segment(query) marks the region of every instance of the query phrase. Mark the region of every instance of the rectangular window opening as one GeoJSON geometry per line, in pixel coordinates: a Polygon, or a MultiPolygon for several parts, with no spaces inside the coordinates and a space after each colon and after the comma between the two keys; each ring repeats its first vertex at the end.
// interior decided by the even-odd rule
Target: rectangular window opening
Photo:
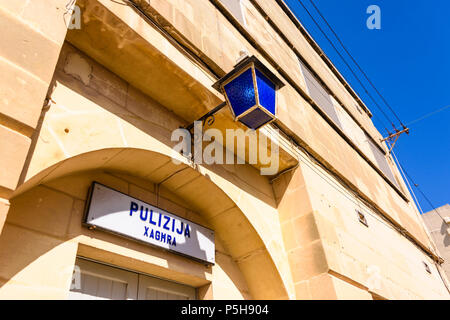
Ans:
{"type": "Polygon", "coordinates": [[[429,266],[426,262],[423,262],[425,269],[429,274],[431,274],[431,270],[429,266]]]}
{"type": "Polygon", "coordinates": [[[333,103],[330,95],[324,87],[308,67],[299,59],[299,63],[303,74],[305,79],[306,85],[310,96],[313,100],[320,108],[324,112],[332,119],[332,121],[342,129],[342,126],[338,116],[337,112],[333,103]]]}
{"type": "Polygon", "coordinates": [[[371,139],[366,135],[367,143],[368,143],[376,161],[377,166],[391,182],[398,187],[400,186],[397,182],[391,169],[388,161],[385,155],[371,139]]]}
{"type": "Polygon", "coordinates": [[[368,224],[368,223],[365,216],[361,211],[357,210],[356,210],[358,217],[359,220],[364,226],[369,227],[368,224]]]}
{"type": "Polygon", "coordinates": [[[241,0],[219,0],[242,25],[246,26],[246,21],[242,5],[241,0]]]}

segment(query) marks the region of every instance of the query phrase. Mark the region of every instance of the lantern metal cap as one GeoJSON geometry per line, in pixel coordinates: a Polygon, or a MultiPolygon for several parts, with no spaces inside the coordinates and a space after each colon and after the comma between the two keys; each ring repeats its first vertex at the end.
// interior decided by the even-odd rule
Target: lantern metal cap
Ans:
{"type": "Polygon", "coordinates": [[[251,56],[246,58],[237,64],[232,71],[227,74],[216,82],[212,87],[221,93],[223,93],[221,90],[222,85],[230,79],[241,72],[245,68],[253,63],[256,69],[260,70],[275,86],[276,91],[286,85],[272,72],[257,58],[255,56],[251,56]]]}

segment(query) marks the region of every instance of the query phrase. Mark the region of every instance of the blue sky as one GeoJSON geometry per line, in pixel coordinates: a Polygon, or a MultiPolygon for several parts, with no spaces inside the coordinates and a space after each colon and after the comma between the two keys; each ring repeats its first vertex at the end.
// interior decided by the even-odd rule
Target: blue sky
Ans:
{"type": "MultiPolygon", "coordinates": [[[[426,0],[312,0],[316,5],[341,39],[346,47],[405,124],[409,123],[427,114],[450,104],[450,26],[448,20],[450,9],[450,0],[426,0]],[[381,30],[369,30],[365,24],[369,16],[366,11],[370,5],[378,5],[381,10],[381,30]]],[[[401,163],[435,207],[438,207],[450,202],[450,107],[428,118],[411,125],[410,135],[402,135],[394,150],[401,163]]],[[[365,94],[359,84],[301,6],[298,0],[284,0],[298,18],[374,114],[385,123],[384,127],[374,116],[373,121],[383,135],[388,122],[370,99],[365,94]]],[[[308,0],[301,0],[339,49],[338,43],[308,0]]],[[[432,208],[418,190],[413,188],[424,211],[429,212],[432,208]]],[[[391,118],[396,119],[378,98],[378,103],[391,118]]],[[[371,90],[371,94],[375,99],[377,94],[371,90]]],[[[363,82],[366,87],[371,88],[367,82],[363,82]]],[[[349,63],[351,59],[344,55],[349,63]]],[[[365,78],[359,74],[360,80],[365,78]]]]}

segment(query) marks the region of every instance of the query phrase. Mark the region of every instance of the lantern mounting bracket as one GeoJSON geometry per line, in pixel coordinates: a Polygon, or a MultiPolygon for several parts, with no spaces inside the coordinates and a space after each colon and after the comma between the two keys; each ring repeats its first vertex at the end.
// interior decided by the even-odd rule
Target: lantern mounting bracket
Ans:
{"type": "MultiPolygon", "coordinates": [[[[214,115],[219,111],[224,108],[227,104],[226,102],[223,102],[217,106],[213,109],[195,121],[201,121],[203,126],[206,124],[204,123],[208,123],[208,125],[212,125],[214,123],[215,119],[214,115]]],[[[191,131],[194,127],[195,122],[194,122],[185,127],[188,131],[191,131]]]]}
{"type": "Polygon", "coordinates": [[[399,131],[401,130],[396,129],[396,132],[392,134],[389,134],[389,136],[381,140],[383,142],[387,142],[390,148],[389,153],[390,154],[395,146],[396,143],[401,134],[405,133],[408,134],[409,134],[409,128],[408,128],[404,126],[403,130],[399,131]]]}

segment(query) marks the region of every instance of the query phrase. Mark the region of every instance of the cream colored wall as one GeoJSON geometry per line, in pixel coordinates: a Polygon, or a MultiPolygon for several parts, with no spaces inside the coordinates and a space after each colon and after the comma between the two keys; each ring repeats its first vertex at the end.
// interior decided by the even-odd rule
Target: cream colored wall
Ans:
{"type": "Polygon", "coordinates": [[[441,255],[444,260],[444,262],[442,266],[447,278],[450,279],[450,224],[448,224],[442,219],[450,219],[450,204],[445,205],[423,214],[422,217],[436,245],[438,251],[441,255]]]}
{"type": "MultiPolygon", "coordinates": [[[[170,212],[186,204],[217,231],[217,266],[206,271],[178,257],[161,256],[161,252],[123,241],[108,235],[75,228],[70,219],[80,214],[89,181],[81,172],[88,171],[118,188],[151,199],[154,186],[135,182],[137,177],[157,184],[180,169],[170,163],[171,149],[170,134],[173,129],[186,124],[186,119],[209,108],[223,98],[210,88],[215,78],[188,58],[127,6],[110,0],[79,0],[78,4],[85,8],[82,31],[70,31],[67,38],[113,70],[115,74],[70,45],[65,45],[60,55],[66,31],[62,21],[63,9],[62,0],[46,2],[0,1],[0,22],[13,30],[0,52],[0,68],[4,69],[1,87],[6,92],[0,104],[0,165],[11,170],[0,172],[0,227],[8,211],[10,197],[13,203],[0,239],[0,281],[2,297],[17,297],[27,290],[27,297],[65,297],[70,276],[60,270],[71,270],[77,253],[129,268],[129,257],[137,271],[155,273],[197,286],[208,296],[226,299],[228,290],[235,298],[371,298],[371,293],[387,298],[448,298],[433,268],[433,274],[424,276],[420,260],[428,259],[413,244],[376,220],[369,219],[369,229],[363,229],[355,219],[354,204],[301,165],[292,176],[284,175],[271,186],[267,178],[248,165],[200,166],[193,170],[185,160],[181,171],[166,183],[160,194],[170,212]],[[147,75],[162,65],[143,64],[158,60],[177,77],[177,92],[167,95],[174,77],[161,83],[147,75]],[[379,289],[369,289],[367,266],[380,267],[383,286],[379,289]],[[42,105],[58,56],[59,62],[49,91],[54,102],[42,111],[42,105]],[[126,53],[137,64],[149,68],[137,72],[137,67],[119,59],[126,53]],[[43,212],[36,216],[26,209],[31,205],[43,212]],[[51,277],[39,271],[47,270],[62,277],[51,277]],[[180,272],[187,262],[192,274],[180,272]],[[146,95],[144,91],[158,96],[158,102],[146,95]],[[39,19],[39,12],[45,12],[47,19],[39,19]],[[25,52],[25,57],[18,57],[16,52],[25,52]]],[[[412,203],[406,203],[370,166],[289,84],[280,91],[279,119],[311,152],[352,185],[381,212],[393,218],[428,248],[430,243],[412,203]]],[[[185,43],[219,75],[230,70],[244,47],[252,54],[262,57],[208,0],[194,1],[151,0],[139,2],[166,27],[176,39],[185,43]]],[[[278,8],[268,10],[267,1],[243,1],[249,30],[262,49],[270,51],[274,59],[304,91],[305,87],[296,58],[253,7],[256,2],[264,8],[332,89],[348,109],[375,138],[380,138],[369,119],[355,112],[352,99],[278,8]]],[[[218,115],[225,121],[231,121],[226,116],[218,115]]]]}
{"type": "Polygon", "coordinates": [[[49,84],[51,80],[60,50],[66,34],[66,27],[62,18],[64,10],[65,0],[37,1],[18,1],[0,0],[0,29],[9,31],[3,33],[0,51],[0,71],[1,75],[0,84],[0,167],[8,170],[0,170],[0,233],[10,205],[8,201],[19,182],[21,173],[31,142],[31,137],[36,129],[38,120],[49,84]]]}
{"type": "MultiPolygon", "coordinates": [[[[246,281],[237,264],[222,245],[220,239],[216,237],[216,263],[213,267],[202,264],[180,256],[99,231],[91,231],[81,225],[89,185],[92,181],[96,181],[162,208],[202,225],[210,226],[198,213],[166,198],[155,194],[155,185],[147,180],[136,178],[122,173],[98,171],[83,172],[68,176],[39,185],[13,199],[11,208],[3,233],[0,237],[0,276],[2,284],[0,290],[0,299],[65,299],[69,289],[76,254],[129,269],[150,274],[196,287],[212,285],[212,299],[247,299],[251,298],[246,281]],[[72,188],[67,188],[68,183],[72,188]]],[[[165,190],[164,194],[184,202],[165,190]]]]}
{"type": "Polygon", "coordinates": [[[288,173],[277,179],[275,186],[276,194],[280,196],[279,210],[285,244],[290,260],[297,297],[301,299],[339,298],[344,299],[370,299],[374,297],[388,299],[450,299],[450,295],[433,260],[420,249],[412,244],[386,221],[345,189],[332,177],[302,154],[300,165],[295,173],[288,173]],[[356,210],[361,211],[366,217],[368,228],[359,222],[356,210]],[[431,268],[431,275],[425,270],[424,262],[431,268]],[[297,210],[295,214],[291,213],[295,205],[297,210]]]}
{"type": "Polygon", "coordinates": [[[285,245],[288,255],[288,260],[291,266],[293,282],[296,295],[296,299],[360,299],[369,300],[373,298],[370,294],[352,281],[353,274],[347,279],[342,279],[331,273],[329,266],[329,257],[325,253],[323,245],[323,234],[319,232],[313,208],[314,200],[310,193],[310,188],[303,172],[303,164],[295,170],[282,175],[273,183],[275,193],[279,202],[278,211],[285,245]]]}
{"type": "MultiPolygon", "coordinates": [[[[400,189],[410,202],[405,201],[372,167],[368,162],[373,160],[371,155],[366,155],[366,160],[349,144],[342,138],[342,134],[331,127],[292,86],[288,85],[279,91],[278,117],[280,122],[318,158],[327,166],[343,178],[367,200],[371,202],[386,216],[394,220],[407,230],[408,234],[421,243],[426,250],[430,245],[430,241],[417,214],[407,189],[400,189]]],[[[262,56],[216,8],[210,0],[166,1],[148,1],[138,0],[137,2],[152,16],[166,26],[172,26],[171,33],[176,37],[184,37],[184,41],[198,50],[201,57],[223,72],[227,72],[232,69],[241,50],[245,49],[251,54],[258,56],[275,74],[280,74],[262,56]]],[[[309,45],[304,38],[276,4],[269,5],[267,1],[256,1],[277,24],[297,49],[339,98],[347,110],[376,141],[380,141],[381,136],[367,116],[358,112],[355,106],[356,102],[326,66],[319,56],[309,45]]],[[[268,52],[273,60],[288,74],[303,91],[307,92],[304,81],[301,75],[298,60],[290,49],[257,10],[253,4],[255,1],[245,0],[244,5],[247,24],[246,31],[254,38],[260,49],[268,52]]],[[[120,5],[110,6],[113,12],[120,13],[120,5]]],[[[123,22],[127,24],[127,18],[119,14],[123,22]]],[[[393,170],[400,180],[397,170],[393,170]]],[[[362,153],[370,151],[362,149],[362,153]]],[[[98,2],[107,5],[103,1],[98,2]]]]}
{"type": "MultiPolygon", "coordinates": [[[[332,91],[336,96],[346,107],[346,112],[350,113],[375,139],[381,136],[365,112],[361,114],[358,110],[354,99],[326,65],[323,60],[311,47],[303,35],[302,36],[292,22],[287,17],[282,10],[280,6],[276,5],[270,0],[244,0],[243,2],[246,4],[247,14],[252,16],[256,20],[258,20],[260,25],[266,26],[261,17],[256,14],[255,9],[255,4],[261,7],[268,16],[277,26],[311,66],[318,75],[332,91]]],[[[296,61],[292,59],[291,68],[295,65],[296,61]]],[[[271,38],[277,37],[272,31],[271,38]]],[[[293,71],[287,68],[291,72],[296,72],[297,68],[293,71]]],[[[261,26],[256,29],[260,32],[261,26]]],[[[305,84],[301,85],[306,89],[305,84]]],[[[285,48],[285,51],[291,51],[285,48]]]]}
{"type": "MultiPolygon", "coordinates": [[[[33,150],[25,169],[25,182],[15,193],[16,197],[32,187],[81,170],[100,168],[117,169],[157,182],[164,181],[164,186],[177,191],[178,196],[186,200],[200,212],[207,213],[210,223],[227,235],[223,240],[225,246],[247,279],[252,296],[279,298],[293,296],[290,270],[286,258],[272,188],[265,177],[260,176],[259,171],[247,165],[197,166],[196,171],[188,167],[186,159],[172,153],[171,131],[182,125],[182,121],[169,111],[67,43],[63,48],[56,70],[51,96],[53,103],[42,116],[39,134],[34,141],[33,150]],[[182,162],[181,167],[171,163],[170,156],[178,157],[182,162]],[[221,189],[224,196],[214,196],[210,187],[221,189]],[[154,151],[168,156],[148,155],[144,150],[154,151]],[[264,273],[251,274],[259,267],[264,273]],[[178,174],[165,181],[173,172],[178,174]],[[100,155],[91,151],[102,150],[100,155]],[[187,168],[190,170],[176,173],[187,168]]],[[[66,192],[72,188],[72,183],[65,183],[66,192]]],[[[222,257],[225,262],[230,258],[222,257]]]]}

